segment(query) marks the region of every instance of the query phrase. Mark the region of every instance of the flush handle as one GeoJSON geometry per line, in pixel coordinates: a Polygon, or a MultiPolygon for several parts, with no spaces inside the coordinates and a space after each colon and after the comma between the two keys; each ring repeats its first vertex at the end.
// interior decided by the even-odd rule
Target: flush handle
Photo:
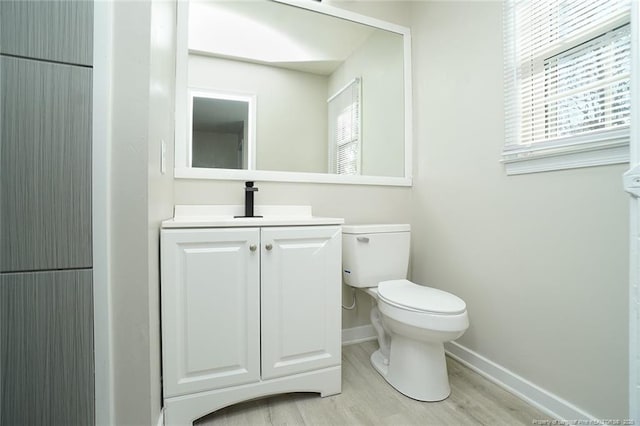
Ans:
{"type": "Polygon", "coordinates": [[[369,238],[367,237],[357,237],[357,241],[365,243],[369,243],[369,238]]]}
{"type": "Polygon", "coordinates": [[[255,252],[257,250],[257,246],[255,244],[251,244],[249,248],[251,252],[255,252]]]}
{"type": "Polygon", "coordinates": [[[272,250],[273,247],[272,244],[269,243],[265,245],[265,249],[269,251],[272,250]]]}

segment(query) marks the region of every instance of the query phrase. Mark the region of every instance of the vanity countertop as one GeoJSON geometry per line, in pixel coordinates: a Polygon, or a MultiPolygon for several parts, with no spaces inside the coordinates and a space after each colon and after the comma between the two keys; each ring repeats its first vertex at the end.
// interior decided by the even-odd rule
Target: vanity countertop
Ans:
{"type": "Polygon", "coordinates": [[[340,225],[344,223],[344,218],[313,217],[311,206],[271,205],[255,205],[255,214],[264,217],[256,217],[250,218],[242,217],[236,218],[244,213],[244,206],[240,205],[176,205],[174,211],[174,217],[162,222],[162,229],[182,228],[227,227],[249,227],[282,226],[323,225],[340,225]]]}

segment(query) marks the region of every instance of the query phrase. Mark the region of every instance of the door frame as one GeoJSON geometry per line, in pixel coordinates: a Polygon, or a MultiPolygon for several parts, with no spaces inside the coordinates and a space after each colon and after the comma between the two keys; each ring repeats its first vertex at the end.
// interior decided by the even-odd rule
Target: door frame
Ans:
{"type": "Polygon", "coordinates": [[[111,84],[113,16],[113,7],[111,1],[94,1],[93,74],[92,179],[92,212],[93,282],[93,305],[94,323],[95,425],[100,426],[107,426],[114,423],[112,374],[113,370],[111,329],[110,324],[110,299],[108,266],[109,216],[109,143],[111,136],[110,90],[111,84]]]}
{"type": "MultiPolygon", "coordinates": [[[[640,284],[640,199],[636,196],[630,196],[630,253],[629,298],[629,419],[640,420],[640,359],[640,296],[639,292],[640,284]]],[[[630,172],[640,167],[640,5],[638,1],[631,1],[631,29],[632,33],[631,48],[631,119],[630,146],[630,172]]]]}

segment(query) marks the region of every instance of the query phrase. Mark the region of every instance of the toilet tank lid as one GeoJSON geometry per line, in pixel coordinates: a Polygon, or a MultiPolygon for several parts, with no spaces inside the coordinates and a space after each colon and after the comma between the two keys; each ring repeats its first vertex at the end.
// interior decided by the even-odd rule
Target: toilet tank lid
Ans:
{"type": "Polygon", "coordinates": [[[342,225],[342,234],[364,234],[381,233],[404,232],[410,232],[410,224],[372,224],[368,225],[342,225]]]}

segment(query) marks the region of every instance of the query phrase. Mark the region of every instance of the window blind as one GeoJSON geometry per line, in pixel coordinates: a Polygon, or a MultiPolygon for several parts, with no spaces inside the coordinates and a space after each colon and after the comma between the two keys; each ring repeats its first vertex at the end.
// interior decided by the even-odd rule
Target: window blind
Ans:
{"type": "Polygon", "coordinates": [[[361,93],[361,78],[356,78],[339,91],[328,100],[329,138],[329,151],[330,171],[337,174],[360,175],[361,141],[361,105],[360,101],[361,93]]]}
{"type": "Polygon", "coordinates": [[[631,41],[629,19],[630,0],[554,0],[548,1],[530,0],[518,1],[510,0],[504,3],[505,105],[505,124],[506,142],[503,154],[507,158],[519,155],[527,156],[540,152],[605,140],[608,135],[619,136],[622,129],[628,130],[630,122],[630,45],[631,41]]]}

